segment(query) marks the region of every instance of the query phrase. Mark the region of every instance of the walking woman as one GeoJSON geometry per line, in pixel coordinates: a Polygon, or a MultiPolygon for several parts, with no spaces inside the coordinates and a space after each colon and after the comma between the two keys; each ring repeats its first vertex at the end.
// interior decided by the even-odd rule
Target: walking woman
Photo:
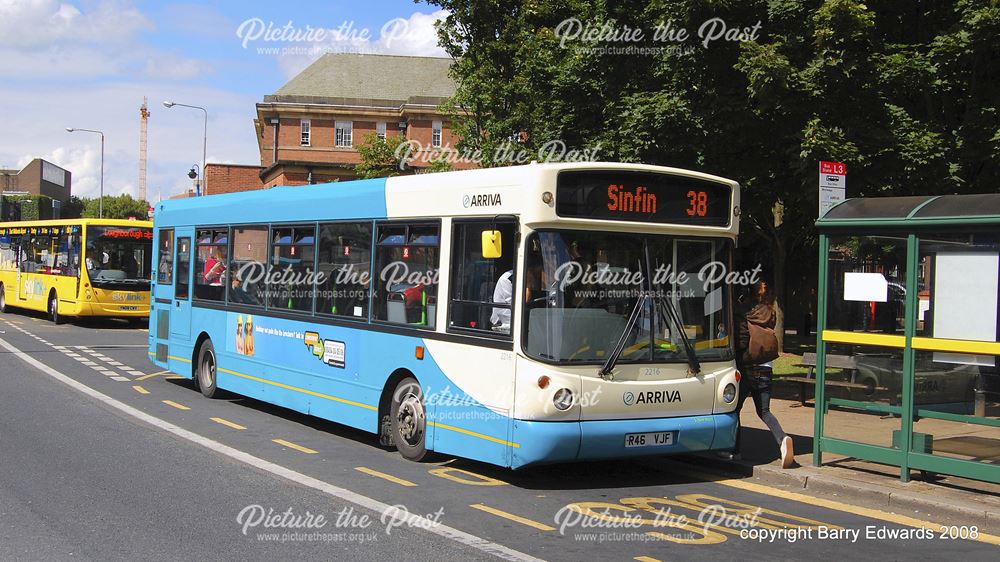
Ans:
{"type": "MultiPolygon", "coordinates": [[[[738,306],[737,326],[738,330],[737,353],[737,367],[742,376],[740,382],[740,395],[736,411],[738,416],[748,395],[752,396],[758,417],[767,425],[778,444],[782,467],[790,468],[794,460],[792,439],[786,435],[778,421],[769,409],[772,385],[772,375],[771,360],[778,358],[778,343],[774,332],[775,322],[774,300],[765,282],[761,281],[751,287],[750,295],[742,298],[738,306]]],[[[735,449],[730,458],[740,458],[741,443],[740,428],[738,428],[735,449]]]]}

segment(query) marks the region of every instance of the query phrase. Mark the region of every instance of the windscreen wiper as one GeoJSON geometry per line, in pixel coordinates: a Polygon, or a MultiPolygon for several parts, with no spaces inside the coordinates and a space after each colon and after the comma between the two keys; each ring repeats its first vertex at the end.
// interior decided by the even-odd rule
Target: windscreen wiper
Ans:
{"type": "Polygon", "coordinates": [[[658,304],[663,307],[678,330],[680,336],[686,353],[689,367],[689,376],[699,375],[700,371],[700,363],[697,358],[695,350],[688,337],[685,331],[679,315],[669,298],[663,295],[657,295],[658,304]]]}
{"type": "Polygon", "coordinates": [[[637,302],[631,313],[624,329],[617,343],[606,361],[598,373],[601,378],[605,380],[613,380],[613,370],[627,342],[628,336],[637,320],[643,307],[645,302],[649,299],[648,293],[643,292],[642,296],[637,299],[637,302]]]}

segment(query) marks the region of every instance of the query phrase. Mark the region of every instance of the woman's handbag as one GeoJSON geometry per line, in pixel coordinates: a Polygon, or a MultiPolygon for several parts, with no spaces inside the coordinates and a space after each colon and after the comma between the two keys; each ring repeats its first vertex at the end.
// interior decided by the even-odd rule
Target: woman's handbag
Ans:
{"type": "Polygon", "coordinates": [[[749,344],[744,356],[744,362],[749,365],[759,365],[776,359],[779,355],[777,338],[773,329],[762,327],[751,322],[747,322],[749,334],[749,344]]]}

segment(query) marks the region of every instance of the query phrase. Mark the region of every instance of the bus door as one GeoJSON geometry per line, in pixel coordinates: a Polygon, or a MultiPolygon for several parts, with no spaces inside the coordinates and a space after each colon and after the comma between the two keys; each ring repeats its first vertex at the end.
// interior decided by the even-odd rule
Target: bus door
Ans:
{"type": "Polygon", "coordinates": [[[27,279],[23,272],[25,272],[27,267],[27,259],[26,261],[27,251],[26,246],[30,247],[31,241],[30,235],[24,235],[19,239],[18,244],[15,249],[16,273],[16,302],[27,301],[27,293],[25,285],[27,283],[27,279]]]}
{"type": "Polygon", "coordinates": [[[194,231],[193,227],[175,229],[175,267],[174,282],[169,324],[171,337],[183,341],[189,340],[191,332],[191,303],[192,281],[192,257],[194,237],[194,231]]]}

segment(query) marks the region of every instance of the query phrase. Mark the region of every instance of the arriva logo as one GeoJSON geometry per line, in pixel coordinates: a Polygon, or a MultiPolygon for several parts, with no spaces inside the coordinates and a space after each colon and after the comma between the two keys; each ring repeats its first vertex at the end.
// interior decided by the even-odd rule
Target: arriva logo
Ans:
{"type": "Polygon", "coordinates": [[[465,195],[463,198],[463,205],[465,208],[476,207],[489,207],[502,205],[501,196],[498,192],[493,194],[465,195]]]}
{"type": "Polygon", "coordinates": [[[625,405],[629,406],[641,404],[657,404],[678,402],[682,401],[681,396],[678,390],[672,391],[648,391],[636,393],[630,392],[623,393],[623,401],[625,405]]]}

